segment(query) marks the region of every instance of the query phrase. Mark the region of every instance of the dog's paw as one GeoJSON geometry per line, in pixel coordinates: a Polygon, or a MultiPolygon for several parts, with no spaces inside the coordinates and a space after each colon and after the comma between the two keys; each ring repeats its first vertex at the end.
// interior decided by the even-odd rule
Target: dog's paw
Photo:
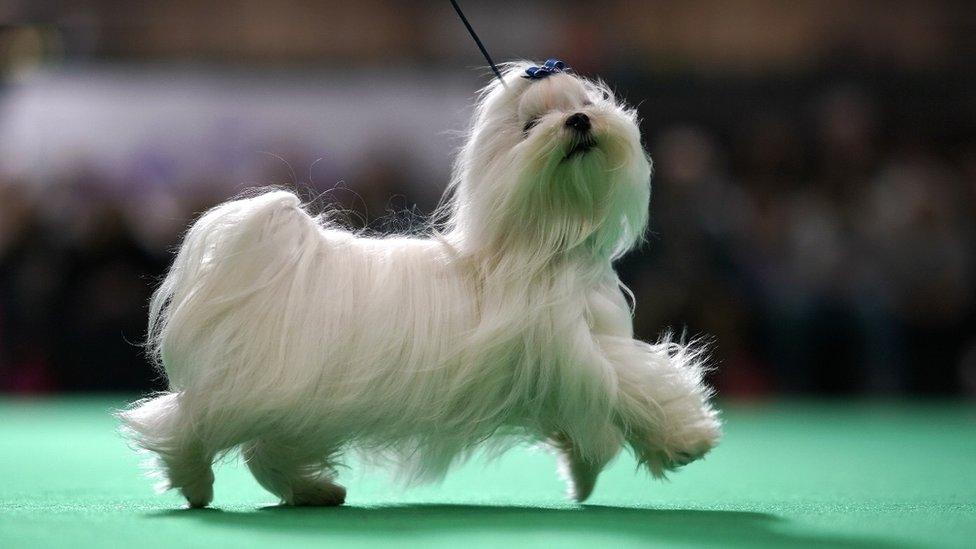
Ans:
{"type": "Polygon", "coordinates": [[[566,497],[571,500],[580,503],[589,498],[593,491],[601,468],[572,455],[564,454],[560,454],[558,470],[560,475],[567,487],[566,497]]]}
{"type": "Polygon", "coordinates": [[[721,424],[716,412],[708,408],[702,415],[682,424],[673,425],[662,436],[654,437],[634,445],[639,461],[646,465],[654,477],[662,477],[668,472],[689,464],[705,456],[721,440],[721,424]]]}
{"type": "Polygon", "coordinates": [[[180,492],[187,501],[190,508],[203,508],[208,506],[213,499],[213,475],[211,474],[208,478],[180,487],[180,492]]]}
{"type": "Polygon", "coordinates": [[[599,434],[588,439],[589,444],[584,450],[563,433],[557,433],[549,440],[549,444],[556,450],[558,458],[558,471],[567,488],[566,497],[578,503],[582,503],[589,498],[594,489],[600,472],[620,452],[624,439],[623,434],[617,427],[609,426],[599,434]]]}
{"type": "Polygon", "coordinates": [[[337,506],[341,505],[345,502],[346,494],[346,490],[343,486],[326,481],[318,481],[318,482],[306,484],[294,488],[292,496],[284,503],[295,506],[337,506]]]}

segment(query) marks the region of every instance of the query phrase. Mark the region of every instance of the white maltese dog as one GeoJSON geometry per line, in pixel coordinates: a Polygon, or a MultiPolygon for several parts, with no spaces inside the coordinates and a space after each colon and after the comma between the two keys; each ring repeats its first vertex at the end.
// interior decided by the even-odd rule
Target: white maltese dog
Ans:
{"type": "Polygon", "coordinates": [[[703,377],[700,353],[666,339],[654,345],[634,339],[627,291],[611,264],[641,240],[648,217],[650,161],[642,146],[635,111],[618,103],[606,85],[579,78],[554,59],[539,68],[522,62],[505,66],[504,78],[482,91],[468,139],[459,155],[438,226],[427,238],[396,236],[369,239],[341,229],[324,216],[312,217],[292,192],[267,191],[213,207],[189,228],[174,263],[150,302],[149,347],[168,377],[170,391],[138,402],[118,415],[138,447],[153,452],[162,488],[177,488],[194,508],[211,503],[214,460],[238,447],[257,482],[289,505],[338,505],[345,501],[345,489],[334,482],[340,457],[351,450],[373,462],[393,463],[405,481],[435,481],[481,446],[500,451],[519,441],[541,441],[555,449],[572,498],[582,502],[592,493],[598,474],[626,444],[655,478],[705,455],[720,438],[720,424],[703,377]]]}

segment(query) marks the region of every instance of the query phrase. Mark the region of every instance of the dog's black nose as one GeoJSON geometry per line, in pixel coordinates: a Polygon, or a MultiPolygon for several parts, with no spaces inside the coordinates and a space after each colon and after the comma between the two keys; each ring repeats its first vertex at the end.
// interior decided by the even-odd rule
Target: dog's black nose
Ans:
{"type": "Polygon", "coordinates": [[[576,113],[567,118],[565,125],[580,133],[585,133],[589,131],[591,127],[591,123],[589,117],[583,113],[576,113]]]}

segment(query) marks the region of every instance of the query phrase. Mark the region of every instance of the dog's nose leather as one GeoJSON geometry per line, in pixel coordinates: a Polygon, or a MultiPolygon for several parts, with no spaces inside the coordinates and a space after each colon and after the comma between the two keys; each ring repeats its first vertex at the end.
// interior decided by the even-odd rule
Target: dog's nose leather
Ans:
{"type": "Polygon", "coordinates": [[[583,113],[575,113],[568,117],[565,123],[566,126],[580,133],[585,133],[589,131],[591,127],[591,123],[589,117],[583,113]]]}

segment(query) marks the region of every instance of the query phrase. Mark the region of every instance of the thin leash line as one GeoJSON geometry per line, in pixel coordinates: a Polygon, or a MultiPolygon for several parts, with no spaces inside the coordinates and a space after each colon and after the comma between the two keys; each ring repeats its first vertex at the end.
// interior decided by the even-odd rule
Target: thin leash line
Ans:
{"type": "Polygon", "coordinates": [[[500,72],[491,58],[487,50],[459,6],[456,0],[451,0],[451,3],[459,17],[490,66],[496,76],[504,87],[507,87],[503,78],[500,72]]]}

